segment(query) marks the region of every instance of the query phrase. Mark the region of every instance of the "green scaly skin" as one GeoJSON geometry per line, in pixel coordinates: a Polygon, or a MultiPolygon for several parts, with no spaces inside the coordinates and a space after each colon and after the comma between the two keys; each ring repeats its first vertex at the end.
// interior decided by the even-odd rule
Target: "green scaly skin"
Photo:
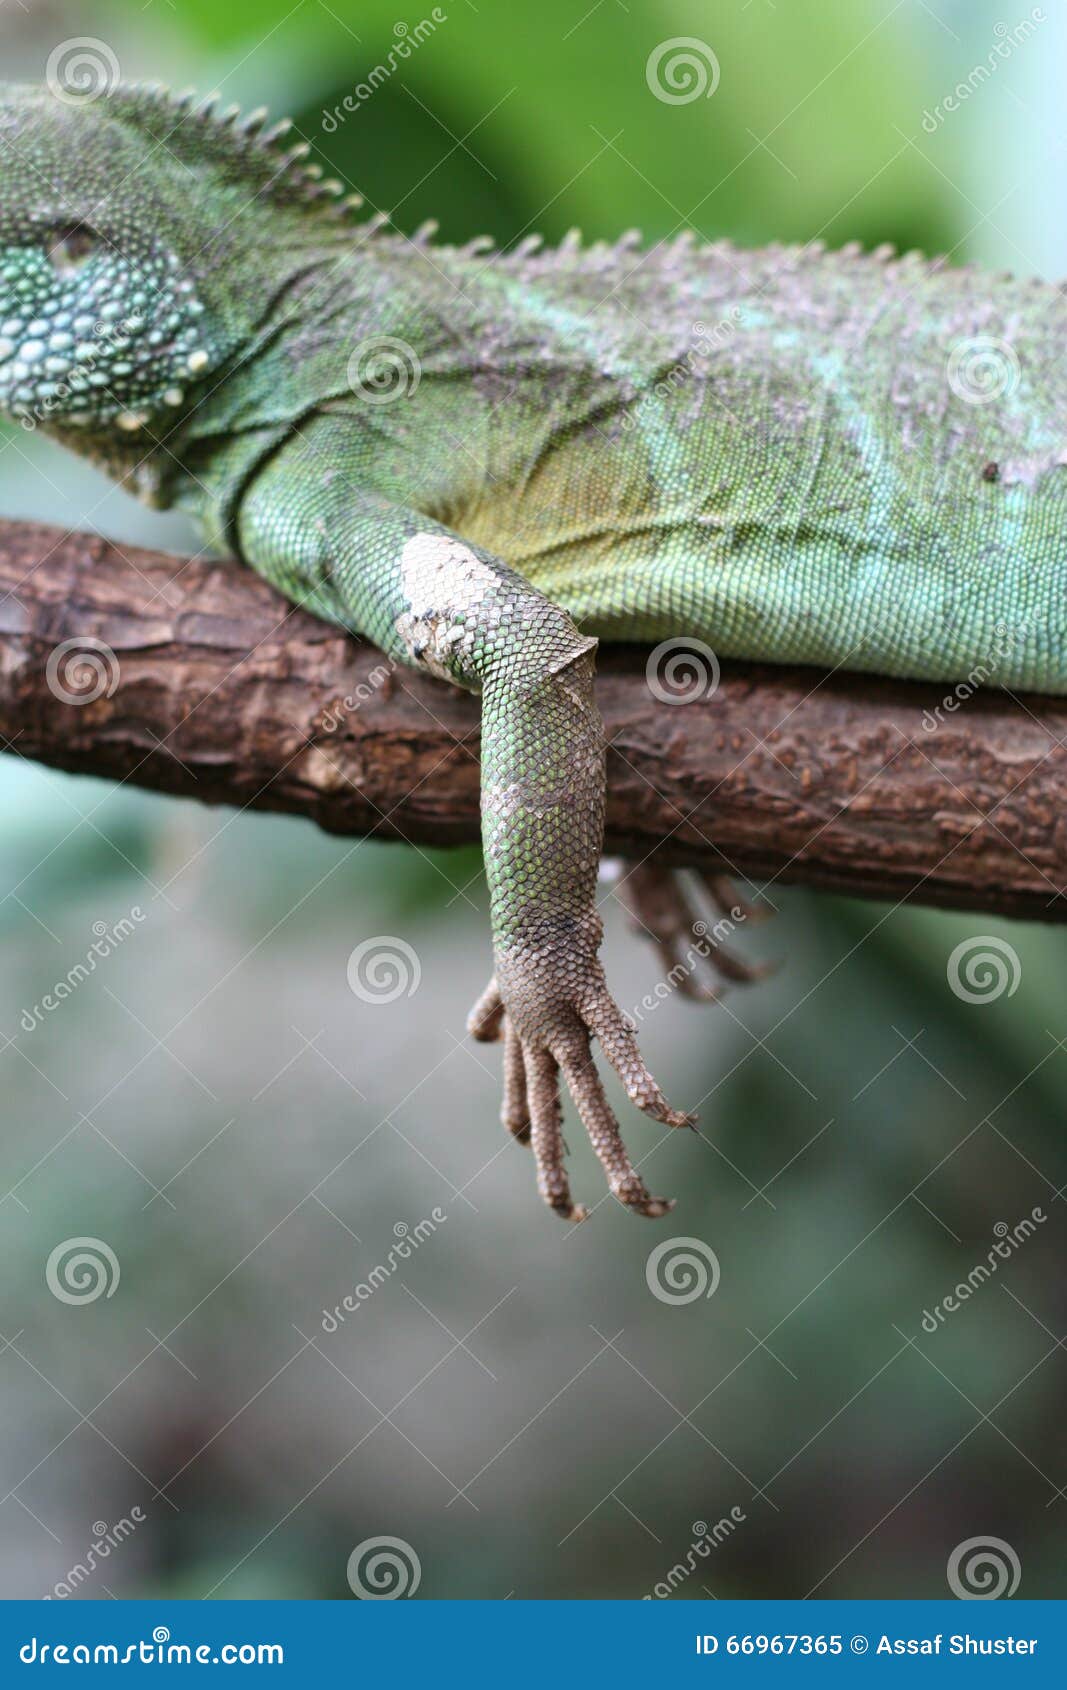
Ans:
{"type": "Polygon", "coordinates": [[[576,1216],[563,1166],[558,1074],[568,1083],[616,1197],[640,1214],[663,1214],[629,1160],[589,1056],[594,1034],[640,1109],[673,1127],[689,1118],[668,1108],[603,980],[595,890],[605,806],[602,729],[591,694],[596,640],[703,639],[722,654],[954,681],[996,653],[996,681],[1011,687],[1067,691],[1067,298],[1049,284],[987,278],[920,258],[804,249],[613,245],[495,253],[391,235],[318,179],[276,129],[151,89],[121,87],[79,104],[36,88],[0,86],[0,405],[91,458],[150,502],[192,511],[207,534],[317,613],[374,640],[395,658],[483,694],[483,827],[497,973],[471,1020],[477,1037],[505,1037],[505,1124],[533,1142],[542,1194],[561,1215],[576,1216]]]}

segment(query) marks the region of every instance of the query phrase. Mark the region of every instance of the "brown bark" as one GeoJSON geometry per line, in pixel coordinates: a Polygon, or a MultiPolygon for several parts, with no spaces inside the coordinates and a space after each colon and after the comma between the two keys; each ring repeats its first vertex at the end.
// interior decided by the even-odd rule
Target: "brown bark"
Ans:
{"type": "MultiPolygon", "coordinates": [[[[332,831],[446,844],[476,840],[478,831],[477,701],[444,685],[389,666],[379,652],[292,608],[252,572],[231,563],[181,560],[35,525],[0,524],[0,730],[16,753],[56,766],[218,803],[300,812],[332,831]]],[[[943,708],[950,689],[799,669],[729,664],[714,695],[691,704],[661,703],[648,691],[643,650],[604,650],[597,690],[610,742],[607,849],[613,853],[769,875],[874,897],[919,899],[1055,921],[1067,915],[1067,766],[1067,700],[978,692],[953,711],[943,708]]]]}

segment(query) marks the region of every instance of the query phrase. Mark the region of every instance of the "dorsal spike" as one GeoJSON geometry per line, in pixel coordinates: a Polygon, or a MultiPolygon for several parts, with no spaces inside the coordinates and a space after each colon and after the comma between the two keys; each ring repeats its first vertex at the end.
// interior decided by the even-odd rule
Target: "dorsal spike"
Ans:
{"type": "Polygon", "coordinates": [[[278,205],[330,217],[336,222],[353,214],[363,203],[358,194],[346,198],[344,185],[333,180],[324,183],[320,164],[309,161],[310,144],[294,132],[292,122],[286,118],[268,126],[268,109],[260,106],[242,117],[239,106],[231,104],[222,109],[217,92],[201,99],[193,89],[175,95],[161,85],[118,83],[105,97],[115,116],[165,146],[166,152],[186,165],[216,167],[228,178],[246,181],[254,193],[278,205]]]}
{"type": "Polygon", "coordinates": [[[367,238],[373,236],[390,223],[390,214],[383,211],[376,213],[361,226],[367,238]]]}
{"type": "Polygon", "coordinates": [[[526,258],[538,252],[544,246],[544,238],[539,232],[524,236],[518,243],[514,249],[514,256],[520,258],[526,258]]]}

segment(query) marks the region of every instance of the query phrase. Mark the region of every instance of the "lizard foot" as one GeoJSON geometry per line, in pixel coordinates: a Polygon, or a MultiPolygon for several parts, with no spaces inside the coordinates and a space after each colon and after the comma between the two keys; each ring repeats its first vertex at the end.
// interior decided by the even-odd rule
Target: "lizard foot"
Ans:
{"type": "Polygon", "coordinates": [[[469,1032],[480,1041],[504,1040],[503,1124],[516,1139],[532,1146],[541,1196],[560,1217],[580,1221],[589,1211],[573,1201],[564,1162],[560,1078],[561,1072],[607,1178],[610,1191],[625,1207],[653,1219],[668,1213],[674,1202],[650,1195],[627,1150],[593,1061],[589,1042],[594,1035],[637,1106],[654,1119],[672,1127],[693,1126],[693,1117],[671,1109],[640,1056],[634,1031],[611,998],[598,963],[591,964],[589,988],[578,1002],[563,1000],[549,991],[535,989],[521,974],[509,982],[507,997],[495,977],[469,1016],[469,1032]]]}
{"type": "Polygon", "coordinates": [[[749,964],[724,946],[719,930],[731,931],[743,922],[764,920],[771,912],[766,907],[748,902],[726,875],[696,871],[723,919],[712,925],[701,918],[690,897],[681,871],[646,862],[633,865],[625,864],[613,890],[630,915],[633,928],[653,937],[672,982],[682,994],[695,1001],[715,1002],[722,990],[704,977],[699,963],[705,962],[724,980],[734,984],[751,984],[772,975],[777,964],[749,964]]]}

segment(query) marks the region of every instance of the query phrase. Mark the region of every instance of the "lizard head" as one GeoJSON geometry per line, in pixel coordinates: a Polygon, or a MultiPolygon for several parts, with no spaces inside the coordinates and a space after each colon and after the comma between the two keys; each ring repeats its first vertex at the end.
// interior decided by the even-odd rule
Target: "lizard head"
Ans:
{"type": "Polygon", "coordinates": [[[70,103],[46,89],[0,85],[0,405],[27,425],[137,429],[158,413],[183,404],[189,383],[204,379],[227,352],[226,323],[205,297],[197,255],[182,218],[181,166],[173,156],[152,157],[136,130],[103,99],[87,104],[70,103]]]}
{"type": "Polygon", "coordinates": [[[147,427],[154,436],[193,406],[229,359],[248,345],[270,315],[271,291],[283,292],[289,270],[306,262],[308,241],[339,239],[353,202],[342,201],[340,184],[320,181],[316,167],[303,164],[308,147],[279,145],[290,124],[264,129],[266,112],[216,111],[213,97],[198,104],[160,88],[118,84],[94,93],[0,83],[0,407],[30,427],[43,424],[88,451],[147,427]]]}

